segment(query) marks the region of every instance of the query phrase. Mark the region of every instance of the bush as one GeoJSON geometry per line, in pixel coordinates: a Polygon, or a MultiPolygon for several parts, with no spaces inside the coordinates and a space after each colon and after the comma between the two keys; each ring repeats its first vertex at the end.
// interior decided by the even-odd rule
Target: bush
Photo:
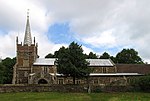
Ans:
{"type": "Polygon", "coordinates": [[[148,76],[144,76],[133,78],[130,83],[133,87],[134,85],[134,88],[140,88],[141,92],[142,91],[150,92],[150,75],[146,75],[148,76]]]}
{"type": "Polygon", "coordinates": [[[96,87],[93,91],[95,93],[101,93],[102,92],[100,87],[96,87]]]}

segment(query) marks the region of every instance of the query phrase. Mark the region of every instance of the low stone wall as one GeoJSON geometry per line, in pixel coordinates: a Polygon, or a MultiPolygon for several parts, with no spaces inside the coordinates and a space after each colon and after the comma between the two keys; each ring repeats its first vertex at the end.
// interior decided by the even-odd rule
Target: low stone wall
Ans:
{"type": "Polygon", "coordinates": [[[88,90],[89,87],[86,85],[0,85],[0,93],[7,92],[68,92],[66,93],[71,92],[84,92],[82,93],[90,91],[91,92],[124,92],[131,91],[132,89],[132,87],[130,86],[104,86],[106,87],[102,86],[92,86],[94,85],[90,86],[90,90],[89,88],[88,90]]]}
{"type": "Polygon", "coordinates": [[[0,92],[86,92],[87,90],[85,86],[79,85],[81,86],[77,85],[0,85],[0,92]]]}

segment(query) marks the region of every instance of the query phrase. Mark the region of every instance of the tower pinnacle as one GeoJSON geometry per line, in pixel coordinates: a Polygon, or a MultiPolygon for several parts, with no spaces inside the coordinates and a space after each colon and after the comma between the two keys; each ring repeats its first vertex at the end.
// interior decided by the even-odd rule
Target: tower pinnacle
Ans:
{"type": "Polygon", "coordinates": [[[27,15],[27,20],[25,32],[24,41],[24,45],[26,45],[30,46],[32,43],[31,33],[29,19],[29,10],[28,8],[27,15]]]}

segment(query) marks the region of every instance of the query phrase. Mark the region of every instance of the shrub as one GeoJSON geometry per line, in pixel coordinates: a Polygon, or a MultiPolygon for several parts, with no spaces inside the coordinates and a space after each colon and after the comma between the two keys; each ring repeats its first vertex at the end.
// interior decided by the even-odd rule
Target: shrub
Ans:
{"type": "Polygon", "coordinates": [[[144,76],[133,78],[130,83],[130,84],[136,88],[140,88],[141,92],[142,91],[150,92],[150,75],[146,75],[148,76],[144,76]]]}
{"type": "Polygon", "coordinates": [[[98,93],[102,92],[100,87],[96,87],[93,91],[94,93],[98,93]]]}

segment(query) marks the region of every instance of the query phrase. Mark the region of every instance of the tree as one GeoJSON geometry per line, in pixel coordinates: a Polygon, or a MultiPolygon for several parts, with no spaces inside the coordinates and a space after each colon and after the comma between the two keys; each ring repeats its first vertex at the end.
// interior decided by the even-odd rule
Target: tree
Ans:
{"type": "Polygon", "coordinates": [[[2,61],[2,64],[5,66],[4,71],[4,78],[5,78],[3,83],[5,84],[9,84],[12,83],[13,71],[13,66],[14,66],[16,62],[16,58],[11,59],[11,58],[8,57],[6,58],[2,61]]]}
{"type": "Polygon", "coordinates": [[[121,63],[130,64],[143,64],[143,62],[141,58],[140,57],[139,55],[138,57],[138,52],[133,49],[124,49],[116,55],[116,57],[117,63],[121,63]]]}
{"type": "Polygon", "coordinates": [[[16,62],[16,58],[11,59],[11,58],[8,57],[3,60],[2,61],[0,64],[0,83],[3,84],[8,84],[12,83],[13,71],[13,66],[14,66],[16,62]]]}
{"type": "Polygon", "coordinates": [[[87,54],[87,59],[97,59],[97,55],[92,52],[90,52],[88,56],[87,54]]]}
{"type": "Polygon", "coordinates": [[[116,57],[112,56],[110,56],[110,59],[115,63],[117,63],[116,57]]]}
{"type": "Polygon", "coordinates": [[[49,53],[49,54],[44,57],[46,58],[54,58],[55,56],[53,54],[49,53]]]}
{"type": "Polygon", "coordinates": [[[57,62],[58,66],[58,69],[57,69],[59,73],[61,73],[67,76],[71,76],[73,79],[73,84],[75,84],[75,79],[77,78],[88,77],[88,76],[90,72],[90,68],[86,65],[88,65],[87,61],[85,59],[85,55],[83,53],[82,47],[77,44],[78,43],[72,42],[69,46],[68,48],[63,47],[59,49],[58,53],[57,51],[58,58],[57,62]]]}
{"type": "Polygon", "coordinates": [[[5,78],[4,75],[4,69],[6,68],[1,62],[0,64],[0,84],[3,84],[5,78]]]}
{"type": "Polygon", "coordinates": [[[110,57],[110,55],[106,52],[105,51],[102,55],[101,57],[100,55],[100,59],[109,59],[110,57]]]}

